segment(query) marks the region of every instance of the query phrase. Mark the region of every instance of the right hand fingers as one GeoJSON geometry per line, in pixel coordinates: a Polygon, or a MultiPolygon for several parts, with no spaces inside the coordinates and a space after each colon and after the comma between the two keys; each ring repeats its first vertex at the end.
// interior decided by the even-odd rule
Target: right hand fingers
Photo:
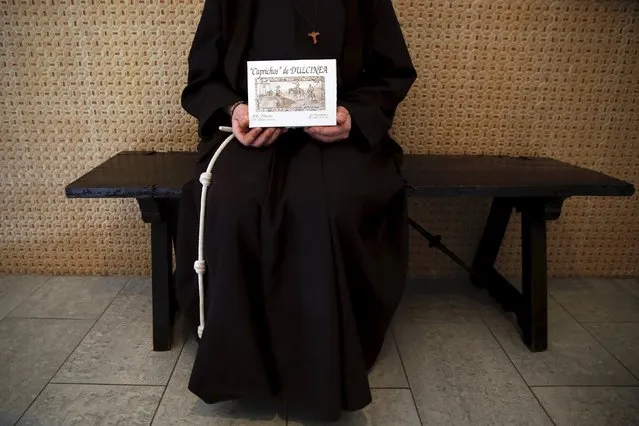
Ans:
{"type": "Polygon", "coordinates": [[[248,124],[248,117],[244,116],[234,117],[232,121],[232,126],[234,135],[237,140],[243,145],[248,146],[252,144],[262,131],[263,130],[259,128],[249,129],[248,124]]]}
{"type": "Polygon", "coordinates": [[[242,116],[237,120],[240,127],[244,128],[248,128],[249,126],[249,120],[248,116],[242,116]]]}
{"type": "Polygon", "coordinates": [[[286,130],[281,128],[269,129],[261,129],[263,128],[250,129],[249,125],[248,108],[246,104],[237,105],[232,118],[232,125],[234,134],[237,140],[244,145],[256,147],[267,146],[273,143],[286,130]]]}
{"type": "Polygon", "coordinates": [[[263,130],[263,129],[259,128],[256,128],[248,130],[244,133],[238,138],[236,137],[240,142],[241,143],[246,146],[255,146],[256,139],[262,134],[263,130]]]}

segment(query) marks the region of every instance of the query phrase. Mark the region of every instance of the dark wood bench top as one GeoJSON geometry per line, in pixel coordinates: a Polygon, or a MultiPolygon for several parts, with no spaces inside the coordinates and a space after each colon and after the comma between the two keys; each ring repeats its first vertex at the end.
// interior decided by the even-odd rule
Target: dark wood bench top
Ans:
{"type": "MultiPolygon", "coordinates": [[[[412,188],[411,195],[420,196],[549,197],[566,198],[572,196],[632,196],[636,190],[632,184],[601,173],[548,158],[463,155],[406,155],[403,167],[404,176],[412,188]]],[[[193,176],[195,152],[153,152],[127,151],[117,154],[67,186],[65,191],[68,198],[180,198],[182,185],[193,176]]]]}
{"type": "Polygon", "coordinates": [[[573,196],[629,196],[634,194],[634,185],[598,172],[549,158],[541,157],[524,157],[461,155],[407,155],[403,171],[406,180],[415,188],[415,195],[432,196],[488,196],[511,197],[556,197],[561,198],[573,196]]]}
{"type": "Polygon", "coordinates": [[[139,198],[146,197],[169,198],[180,198],[183,184],[194,177],[194,168],[197,154],[193,152],[180,152],[124,151],[105,161],[66,187],[65,191],[68,198],[139,198]]]}

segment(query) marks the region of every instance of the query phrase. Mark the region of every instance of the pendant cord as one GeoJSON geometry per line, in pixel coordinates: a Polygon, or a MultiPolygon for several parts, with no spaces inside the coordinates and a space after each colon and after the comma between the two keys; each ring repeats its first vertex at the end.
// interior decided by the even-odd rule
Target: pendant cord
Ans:
{"type": "Polygon", "coordinates": [[[306,15],[297,7],[294,1],[295,0],[289,0],[292,6],[295,10],[307,23],[311,28],[312,31],[316,31],[317,12],[318,8],[319,0],[315,0],[314,15],[314,22],[312,25],[309,19],[307,19],[306,15]]]}

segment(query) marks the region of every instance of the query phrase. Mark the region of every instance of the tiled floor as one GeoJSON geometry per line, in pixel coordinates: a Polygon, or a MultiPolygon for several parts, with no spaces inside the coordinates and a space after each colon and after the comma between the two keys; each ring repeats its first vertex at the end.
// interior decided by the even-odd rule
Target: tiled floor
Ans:
{"type": "MultiPolygon", "coordinates": [[[[533,355],[523,346],[510,317],[500,311],[485,293],[463,282],[412,282],[389,334],[381,359],[369,377],[375,401],[363,411],[345,415],[338,425],[379,425],[383,426],[426,425],[639,425],[639,280],[558,280],[550,282],[550,350],[533,355]]],[[[178,328],[173,351],[157,353],[151,350],[151,300],[149,279],[133,278],[0,276],[0,425],[94,425],[105,424],[146,425],[308,425],[312,424],[270,404],[234,402],[209,406],[190,393],[186,387],[197,345],[191,340],[184,342],[178,328]]]]}

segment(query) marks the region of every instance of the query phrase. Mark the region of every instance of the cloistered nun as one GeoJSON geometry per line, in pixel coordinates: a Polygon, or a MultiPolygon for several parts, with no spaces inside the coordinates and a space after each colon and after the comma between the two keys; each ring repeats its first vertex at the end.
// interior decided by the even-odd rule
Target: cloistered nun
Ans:
{"type": "Polygon", "coordinates": [[[404,289],[407,270],[408,229],[405,183],[400,170],[403,149],[388,135],[397,109],[417,77],[391,0],[206,0],[188,57],[188,80],[181,97],[184,109],[197,120],[200,139],[192,180],[185,185],[178,223],[176,286],[179,309],[195,331],[200,324],[198,279],[193,267],[198,257],[198,228],[202,185],[198,179],[227,135],[219,126],[231,126],[235,137],[218,157],[206,195],[203,248],[206,267],[204,274],[204,325],[188,388],[207,403],[239,398],[274,397],[306,411],[319,420],[336,420],[343,411],[359,410],[372,402],[367,373],[375,362],[404,289]],[[337,59],[337,125],[294,129],[249,127],[247,100],[247,60],[337,59]]]}

